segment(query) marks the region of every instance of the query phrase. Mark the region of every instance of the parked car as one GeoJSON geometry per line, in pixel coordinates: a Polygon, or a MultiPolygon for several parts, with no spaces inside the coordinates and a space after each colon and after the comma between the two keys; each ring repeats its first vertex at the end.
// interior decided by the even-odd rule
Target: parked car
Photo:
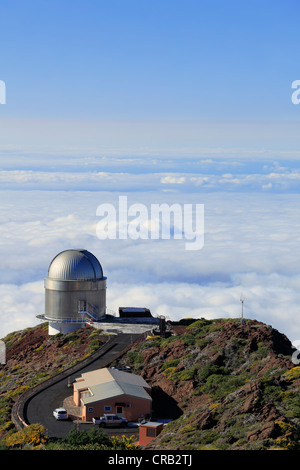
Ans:
{"type": "Polygon", "coordinates": [[[68,415],[67,411],[63,408],[58,408],[53,411],[53,416],[54,416],[56,420],[64,420],[68,419],[68,415]]]}
{"type": "Polygon", "coordinates": [[[126,426],[128,422],[128,420],[119,416],[115,414],[104,414],[104,416],[100,417],[96,417],[92,418],[92,422],[95,424],[99,424],[100,427],[113,426],[126,426]]]}
{"type": "Polygon", "coordinates": [[[115,367],[112,367],[112,369],[115,369],[121,371],[131,372],[131,368],[128,366],[119,366],[115,367]]]}

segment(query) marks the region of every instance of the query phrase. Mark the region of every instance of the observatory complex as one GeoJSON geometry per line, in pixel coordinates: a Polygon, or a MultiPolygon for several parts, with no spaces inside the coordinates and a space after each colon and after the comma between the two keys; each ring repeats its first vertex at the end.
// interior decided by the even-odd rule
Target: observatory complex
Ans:
{"type": "Polygon", "coordinates": [[[106,278],[103,274],[102,266],[96,257],[86,249],[68,249],[55,256],[49,265],[48,274],[44,281],[45,293],[45,313],[37,315],[38,319],[49,322],[48,332],[50,336],[59,333],[67,333],[84,327],[87,322],[107,331],[126,331],[126,325],[131,325],[131,331],[135,324],[138,332],[144,327],[149,330],[154,325],[162,325],[162,319],[152,317],[150,310],[145,308],[127,307],[119,307],[120,318],[116,317],[107,311],[106,304],[106,278]]]}
{"type": "Polygon", "coordinates": [[[45,279],[45,314],[37,317],[49,322],[49,335],[53,335],[59,333],[67,333],[83,327],[86,321],[92,319],[98,322],[106,313],[106,277],[103,276],[103,271],[101,265],[95,256],[87,250],[81,249],[69,249],[58,254],[51,262],[48,271],[48,275],[45,279]]]}

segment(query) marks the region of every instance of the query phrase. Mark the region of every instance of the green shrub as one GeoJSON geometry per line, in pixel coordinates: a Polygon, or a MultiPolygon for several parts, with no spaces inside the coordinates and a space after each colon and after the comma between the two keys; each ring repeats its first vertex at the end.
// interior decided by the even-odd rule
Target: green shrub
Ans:
{"type": "Polygon", "coordinates": [[[187,327],[188,334],[189,333],[193,335],[197,338],[200,338],[206,334],[207,334],[209,327],[210,324],[211,326],[211,320],[201,319],[196,321],[187,327]]]}
{"type": "Polygon", "coordinates": [[[296,366],[289,370],[285,373],[285,379],[286,377],[289,381],[293,381],[300,378],[300,366],[296,366]]]}
{"type": "Polygon", "coordinates": [[[195,377],[197,373],[198,369],[198,365],[195,365],[190,368],[186,370],[175,372],[175,368],[173,368],[173,372],[172,374],[170,370],[169,373],[168,378],[174,381],[184,381],[193,380],[195,377]]]}
{"type": "Polygon", "coordinates": [[[268,347],[264,346],[264,344],[263,342],[259,342],[257,345],[258,348],[257,349],[254,353],[255,357],[258,359],[262,359],[268,356],[269,352],[269,351],[268,347]]]}
{"type": "Polygon", "coordinates": [[[200,349],[204,349],[207,345],[211,343],[213,341],[209,338],[203,338],[205,339],[200,339],[197,341],[196,342],[197,347],[200,349]]]}
{"type": "Polygon", "coordinates": [[[167,377],[168,379],[173,380],[174,380],[174,376],[176,368],[177,367],[169,367],[164,370],[163,375],[167,377]]]}
{"type": "Polygon", "coordinates": [[[206,430],[201,432],[201,436],[200,441],[201,444],[209,444],[214,442],[219,438],[219,434],[217,431],[213,430],[206,430]]]}
{"type": "Polygon", "coordinates": [[[92,353],[96,351],[100,348],[101,344],[101,341],[98,339],[93,339],[90,344],[89,347],[89,351],[92,353]]]}
{"type": "Polygon", "coordinates": [[[90,338],[98,337],[99,335],[99,331],[100,330],[96,329],[89,335],[89,339],[90,338]]]}
{"type": "Polygon", "coordinates": [[[195,423],[191,424],[189,424],[187,425],[182,428],[181,429],[181,433],[188,433],[193,432],[197,430],[197,424],[195,423]]]}
{"type": "Polygon", "coordinates": [[[214,374],[217,375],[227,375],[229,372],[227,368],[213,364],[209,364],[199,369],[197,376],[200,382],[204,382],[209,376],[214,374]]]}
{"type": "Polygon", "coordinates": [[[242,375],[237,376],[227,375],[213,374],[208,377],[206,382],[204,386],[202,386],[201,390],[203,393],[207,393],[217,398],[222,398],[236,390],[245,384],[247,378],[242,375]]]}
{"type": "Polygon", "coordinates": [[[127,353],[127,357],[134,366],[138,367],[143,364],[144,360],[143,359],[143,355],[140,353],[136,351],[130,351],[127,353]]]}
{"type": "Polygon", "coordinates": [[[178,373],[178,378],[181,382],[182,381],[192,380],[195,376],[198,370],[198,366],[196,365],[195,365],[190,368],[186,370],[182,371],[178,373]]]}
{"type": "Polygon", "coordinates": [[[151,347],[160,347],[161,345],[162,338],[160,336],[156,336],[149,338],[141,344],[143,349],[147,349],[151,347]]]}
{"type": "Polygon", "coordinates": [[[72,342],[77,340],[81,337],[76,333],[73,333],[71,334],[66,337],[66,341],[68,342],[72,342]]]}
{"type": "Polygon", "coordinates": [[[9,397],[18,397],[16,396],[20,395],[26,391],[31,387],[24,385],[22,386],[21,386],[10,392],[8,394],[9,397]]]}
{"type": "Polygon", "coordinates": [[[184,343],[187,346],[193,346],[195,343],[195,337],[191,334],[186,333],[182,335],[181,334],[180,338],[184,343]]]}
{"type": "Polygon", "coordinates": [[[165,361],[162,367],[163,370],[165,370],[171,367],[176,367],[180,361],[180,359],[171,359],[173,360],[165,361]]]}
{"type": "Polygon", "coordinates": [[[89,450],[106,450],[110,449],[119,450],[134,450],[139,447],[134,442],[134,436],[130,436],[128,437],[124,435],[120,436],[110,436],[101,429],[99,428],[94,428],[90,431],[78,430],[75,426],[69,433],[67,437],[61,440],[61,442],[57,445],[46,446],[48,448],[66,450],[76,449],[89,450]]]}
{"type": "Polygon", "coordinates": [[[282,401],[282,403],[286,411],[285,415],[290,418],[300,418],[300,395],[298,391],[296,392],[284,392],[289,396],[285,397],[281,395],[282,401]]]}
{"type": "Polygon", "coordinates": [[[0,429],[1,431],[7,433],[5,432],[10,431],[15,428],[15,426],[13,422],[9,420],[8,419],[5,423],[0,426],[0,429]]]}
{"type": "Polygon", "coordinates": [[[7,450],[7,446],[5,441],[1,440],[0,441],[0,451],[3,450],[7,450]]]}
{"type": "Polygon", "coordinates": [[[88,432],[86,431],[78,431],[75,426],[68,434],[66,438],[62,441],[75,447],[82,446],[89,444],[95,444],[108,445],[112,442],[109,437],[102,429],[98,428],[94,428],[88,432]]]}

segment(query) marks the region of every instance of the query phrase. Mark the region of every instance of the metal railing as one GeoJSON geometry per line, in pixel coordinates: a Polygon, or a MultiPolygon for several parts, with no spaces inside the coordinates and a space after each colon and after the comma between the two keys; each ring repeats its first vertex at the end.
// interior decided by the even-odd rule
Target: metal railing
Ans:
{"type": "Polygon", "coordinates": [[[52,323],[83,323],[87,321],[87,320],[76,318],[52,318],[47,316],[43,314],[38,314],[40,315],[36,315],[37,318],[44,321],[49,321],[52,323]]]}
{"type": "Polygon", "coordinates": [[[97,320],[98,318],[98,309],[87,301],[85,300],[79,300],[78,303],[78,313],[81,314],[85,314],[92,318],[93,320],[97,320]]]}
{"type": "MultiPolygon", "coordinates": [[[[52,323],[82,323],[89,322],[91,318],[96,322],[100,320],[98,309],[87,301],[85,300],[78,300],[78,314],[81,315],[81,318],[53,318],[48,316],[44,314],[36,314],[36,318],[43,321],[49,321],[52,323]],[[83,317],[86,316],[86,318],[83,317]]],[[[117,316],[116,312],[110,309],[106,308],[105,313],[100,317],[103,318],[106,314],[112,316],[116,317],[117,316]]]]}
{"type": "Polygon", "coordinates": [[[116,312],[110,309],[106,308],[106,314],[112,316],[116,317],[117,316],[116,312]]]}

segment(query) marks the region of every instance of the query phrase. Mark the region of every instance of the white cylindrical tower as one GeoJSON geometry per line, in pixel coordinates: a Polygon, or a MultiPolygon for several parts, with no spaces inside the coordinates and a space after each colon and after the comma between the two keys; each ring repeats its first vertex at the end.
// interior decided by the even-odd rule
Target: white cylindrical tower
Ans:
{"type": "Polygon", "coordinates": [[[106,277],[103,276],[103,271],[100,263],[96,257],[88,251],[83,249],[69,249],[58,254],[51,262],[48,271],[48,275],[45,279],[45,313],[43,318],[49,322],[49,335],[53,335],[59,333],[65,333],[73,331],[84,326],[85,322],[91,320],[98,321],[105,316],[106,310],[106,277]]]}

